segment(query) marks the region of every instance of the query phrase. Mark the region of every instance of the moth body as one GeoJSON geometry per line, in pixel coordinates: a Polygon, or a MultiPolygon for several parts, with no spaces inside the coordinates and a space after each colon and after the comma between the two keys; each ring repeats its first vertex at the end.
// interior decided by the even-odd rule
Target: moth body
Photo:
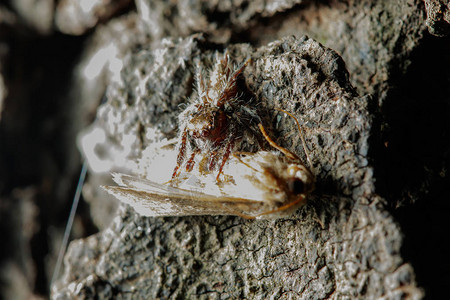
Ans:
{"type": "MultiPolygon", "coordinates": [[[[146,216],[177,216],[200,215],[235,215],[247,218],[257,218],[278,217],[290,214],[294,210],[306,203],[306,197],[314,188],[314,176],[309,169],[300,162],[287,158],[283,153],[272,151],[260,151],[253,153],[235,153],[228,161],[223,170],[223,181],[217,182],[216,178],[212,172],[200,169],[200,164],[190,172],[182,173],[178,179],[170,185],[163,182],[170,174],[159,172],[155,165],[162,162],[158,157],[154,157],[154,169],[151,163],[148,167],[148,180],[123,174],[114,174],[114,180],[120,186],[109,186],[103,188],[121,201],[130,205],[140,214],[146,216]]],[[[176,151],[167,149],[165,153],[168,160],[176,155],[176,151]]]]}

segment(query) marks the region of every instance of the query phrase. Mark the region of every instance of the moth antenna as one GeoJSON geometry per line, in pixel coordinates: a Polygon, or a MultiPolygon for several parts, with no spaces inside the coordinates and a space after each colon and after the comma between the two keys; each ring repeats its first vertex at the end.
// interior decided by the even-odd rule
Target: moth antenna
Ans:
{"type": "Polygon", "coordinates": [[[275,108],[275,109],[288,115],[293,118],[297,125],[302,143],[302,146],[304,150],[309,166],[311,170],[313,169],[313,165],[312,165],[308,150],[307,151],[306,143],[301,125],[299,123],[297,118],[289,112],[285,110],[277,108],[275,108]]]}
{"type": "Polygon", "coordinates": [[[63,259],[67,246],[74,219],[77,208],[81,195],[82,188],[84,183],[87,171],[87,164],[84,160],[82,167],[79,178],[72,204],[68,220],[66,226],[61,246],[60,250],[58,254],[57,260],[51,281],[51,286],[52,286],[59,274],[63,259]]]}
{"type": "Polygon", "coordinates": [[[300,160],[300,158],[296,155],[290,151],[285,148],[280,146],[270,138],[265,129],[261,123],[259,123],[258,126],[265,139],[268,141],[271,146],[277,149],[288,157],[289,159],[294,160],[300,160]]]}

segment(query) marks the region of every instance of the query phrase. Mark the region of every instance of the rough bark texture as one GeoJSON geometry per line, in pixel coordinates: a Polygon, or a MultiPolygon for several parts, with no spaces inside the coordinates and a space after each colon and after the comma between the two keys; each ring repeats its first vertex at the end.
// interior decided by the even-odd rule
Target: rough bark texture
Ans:
{"type": "Polygon", "coordinates": [[[112,16],[116,15],[131,4],[132,0],[94,0],[87,2],[68,0],[63,0],[58,2],[58,6],[56,12],[55,21],[57,29],[67,34],[80,35],[93,28],[98,24],[110,19],[112,16]]]}
{"type": "MultiPolygon", "coordinates": [[[[302,145],[292,120],[277,120],[276,107],[290,111],[305,124],[307,145],[310,149],[318,186],[311,208],[302,210],[292,218],[276,221],[244,221],[239,218],[211,217],[169,218],[144,218],[124,213],[103,233],[72,245],[66,258],[68,267],[54,294],[55,299],[92,296],[125,298],[130,297],[157,298],[182,297],[217,298],[313,298],[366,296],[371,297],[403,297],[420,298],[421,292],[415,285],[412,267],[403,262],[400,255],[401,233],[381,205],[383,201],[374,195],[373,172],[367,161],[368,141],[372,128],[368,97],[358,97],[350,84],[343,60],[334,52],[306,37],[298,39],[291,37],[254,50],[245,44],[227,47],[233,57],[242,60],[250,54],[254,62],[244,71],[246,87],[257,99],[279,132],[279,143],[299,153],[302,145]]],[[[130,148],[129,159],[137,159],[148,142],[141,128],[156,127],[163,133],[176,127],[177,106],[192,93],[193,62],[199,55],[201,61],[210,51],[194,37],[164,42],[164,48],[151,51],[145,49],[135,53],[121,73],[122,81],[109,87],[107,102],[99,108],[97,126],[103,127],[110,138],[103,149],[130,148]],[[132,146],[124,137],[136,135],[132,146]]]]}
{"type": "Polygon", "coordinates": [[[50,278],[78,168],[75,136],[96,116],[92,125],[79,135],[79,143],[89,130],[100,129],[107,139],[93,142],[96,158],[108,164],[108,173],[91,173],[82,194],[91,207],[81,207],[73,235],[78,238],[93,233],[93,223],[101,232],[72,242],[65,257],[65,271],[51,288],[53,299],[96,298],[287,299],[419,299],[426,295],[433,299],[445,295],[448,278],[447,256],[439,229],[448,227],[448,179],[449,159],[448,121],[450,48],[449,37],[432,37],[448,35],[448,4],[444,1],[135,1],[136,12],[129,1],[95,1],[93,10],[66,15],[80,1],[43,1],[32,16],[32,1],[20,0],[0,6],[0,229],[6,241],[0,255],[0,297],[26,299],[34,295],[48,296],[50,278]],[[143,218],[125,205],[120,206],[99,189],[100,184],[111,184],[109,171],[130,171],[130,163],[139,158],[144,147],[162,139],[174,137],[178,126],[176,118],[189,98],[197,95],[193,87],[196,64],[209,65],[215,52],[227,50],[236,65],[253,57],[238,83],[244,97],[253,98],[266,125],[278,143],[306,159],[295,122],[274,108],[292,112],[302,124],[317,180],[316,189],[305,206],[288,219],[251,221],[236,217],[187,217],[143,218]],[[54,33],[54,29],[72,35],[85,35],[79,39],[54,33]]]}
{"type": "Polygon", "coordinates": [[[431,33],[437,36],[444,36],[449,34],[450,30],[450,4],[448,1],[434,0],[429,0],[425,2],[427,14],[427,18],[426,23],[430,32],[431,33]]]}

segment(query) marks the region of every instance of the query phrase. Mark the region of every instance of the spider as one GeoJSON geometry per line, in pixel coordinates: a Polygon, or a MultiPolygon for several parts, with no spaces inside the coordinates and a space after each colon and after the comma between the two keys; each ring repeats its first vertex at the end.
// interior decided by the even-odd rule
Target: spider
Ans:
{"type": "Polygon", "coordinates": [[[184,166],[187,173],[194,168],[196,155],[203,155],[199,163],[200,170],[214,171],[218,170],[216,180],[218,181],[223,168],[234,148],[238,146],[238,142],[251,131],[258,122],[259,117],[255,109],[238,95],[237,79],[251,60],[249,59],[233,72],[229,64],[229,55],[226,51],[223,57],[216,52],[216,62],[209,74],[206,84],[200,66],[197,67],[196,76],[196,86],[198,97],[191,99],[190,103],[179,116],[180,130],[179,134],[177,162],[172,175],[172,181],[178,177],[184,166]]]}

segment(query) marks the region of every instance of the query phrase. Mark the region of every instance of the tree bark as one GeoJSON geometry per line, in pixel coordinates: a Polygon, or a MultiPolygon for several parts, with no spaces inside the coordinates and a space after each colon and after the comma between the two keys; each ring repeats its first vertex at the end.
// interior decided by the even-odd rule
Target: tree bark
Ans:
{"type": "Polygon", "coordinates": [[[157,1],[141,0],[91,1],[89,10],[79,0],[44,0],[38,5],[28,0],[19,0],[0,5],[0,231],[3,236],[0,259],[0,298],[24,299],[49,296],[49,283],[80,164],[75,138],[90,169],[83,191],[83,200],[72,234],[74,238],[66,254],[64,272],[51,288],[53,299],[91,298],[292,299],[399,299],[444,298],[449,279],[444,229],[448,227],[449,168],[448,105],[450,69],[449,4],[444,0],[362,1],[261,0],[251,1],[157,1]],[[238,81],[239,96],[254,105],[269,135],[280,145],[296,154],[309,166],[304,148],[308,151],[317,188],[307,198],[307,204],[287,218],[258,220],[219,216],[146,218],[107,195],[100,186],[112,184],[111,171],[144,177],[153,170],[144,164],[150,147],[176,137],[180,125],[178,117],[191,98],[197,97],[195,74],[198,66],[208,71],[217,54],[227,51],[235,68],[252,57],[238,81]],[[292,113],[301,125],[306,141],[303,145],[295,121],[279,109],[292,113]]]}
{"type": "MultiPolygon", "coordinates": [[[[376,110],[387,101],[386,91],[394,80],[389,74],[406,70],[411,51],[418,45],[425,29],[422,4],[380,3],[376,5],[365,2],[354,4],[343,3],[315,4],[308,2],[271,14],[267,12],[269,7],[250,13],[245,22],[229,9],[206,4],[200,12],[195,5],[189,8],[184,16],[170,15],[171,22],[161,24],[161,30],[175,36],[179,27],[184,38],[165,38],[161,43],[157,34],[148,46],[141,45],[126,56],[120,79],[108,86],[106,103],[99,108],[94,126],[106,132],[107,140],[102,144],[104,159],[123,149],[133,149],[125,155],[131,161],[139,159],[144,148],[159,139],[174,137],[180,105],[196,94],[192,88],[196,63],[207,65],[217,51],[227,49],[236,65],[250,56],[253,60],[243,73],[243,93],[257,99],[261,113],[276,134],[278,143],[305,158],[297,128],[291,119],[279,117],[278,107],[290,112],[302,122],[317,181],[317,189],[309,198],[307,206],[299,210],[290,218],[275,220],[249,221],[236,217],[182,217],[148,218],[138,216],[132,209],[122,205],[110,226],[98,234],[72,243],[67,255],[65,274],[54,287],[54,299],[97,296],[101,298],[255,298],[310,299],[337,298],[421,298],[424,292],[416,285],[414,269],[401,255],[402,233],[388,209],[391,203],[376,194],[374,168],[370,162],[376,154],[381,122],[376,110]],[[190,35],[204,21],[208,35],[190,35]],[[338,51],[342,56],[322,45],[318,41],[338,51]],[[221,14],[227,14],[228,20],[217,19],[221,14]],[[298,37],[283,37],[292,32],[298,37]],[[125,136],[133,136],[131,145],[125,136]],[[319,39],[302,36],[303,32],[319,39]]],[[[163,4],[152,2],[153,7],[162,8],[163,4]]]]}

